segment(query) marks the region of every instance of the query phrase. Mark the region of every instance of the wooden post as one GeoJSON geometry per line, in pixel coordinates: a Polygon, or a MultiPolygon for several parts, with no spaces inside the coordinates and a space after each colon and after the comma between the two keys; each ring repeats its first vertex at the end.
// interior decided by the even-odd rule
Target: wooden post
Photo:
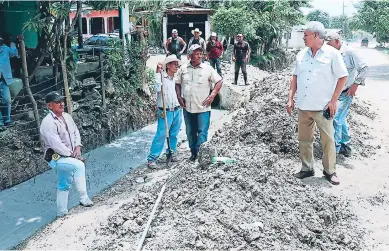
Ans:
{"type": "Polygon", "coordinates": [[[105,95],[106,91],[105,83],[104,72],[104,55],[102,52],[100,55],[100,61],[101,77],[101,81],[102,97],[102,103],[103,111],[106,107],[106,99],[105,95]]]}
{"type": "MultiPolygon", "coordinates": [[[[29,83],[29,77],[27,67],[26,52],[24,39],[20,41],[21,54],[23,73],[23,83],[33,107],[34,119],[35,117],[38,134],[40,135],[39,130],[40,132],[40,119],[36,102],[31,91],[29,83]]],[[[39,136],[40,140],[41,143],[42,141],[41,136],[39,136]]]]}
{"type": "MultiPolygon", "coordinates": [[[[80,49],[83,48],[83,42],[82,25],[82,16],[81,14],[75,17],[75,18],[79,19],[77,20],[78,24],[78,46],[80,49]]],[[[82,12],[82,1],[77,1],[77,8],[80,8],[82,12]]]]}

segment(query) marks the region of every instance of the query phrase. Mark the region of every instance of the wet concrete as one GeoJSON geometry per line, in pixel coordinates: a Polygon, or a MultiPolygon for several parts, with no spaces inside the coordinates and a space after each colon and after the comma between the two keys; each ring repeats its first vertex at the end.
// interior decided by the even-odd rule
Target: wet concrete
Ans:
{"type": "MultiPolygon", "coordinates": [[[[32,179],[6,190],[0,191],[0,249],[9,249],[17,245],[56,218],[56,173],[52,169],[32,179]]],[[[109,187],[122,177],[133,169],[145,163],[146,159],[156,128],[156,124],[152,124],[136,132],[134,132],[112,143],[96,149],[86,154],[87,159],[86,166],[88,192],[91,198],[109,187]]],[[[69,209],[77,205],[79,197],[73,187],[69,195],[69,209]]],[[[221,117],[227,114],[228,111],[212,110],[211,123],[219,121],[221,117]]],[[[178,137],[180,143],[186,139],[184,121],[178,137]]]]}

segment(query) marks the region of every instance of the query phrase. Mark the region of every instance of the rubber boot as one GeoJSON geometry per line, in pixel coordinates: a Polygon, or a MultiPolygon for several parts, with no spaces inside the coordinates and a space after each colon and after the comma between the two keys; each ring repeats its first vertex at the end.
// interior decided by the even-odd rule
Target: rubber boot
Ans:
{"type": "Polygon", "coordinates": [[[80,198],[80,204],[85,207],[89,207],[93,206],[93,203],[88,196],[86,189],[86,178],[84,177],[76,177],[78,178],[74,178],[74,183],[78,192],[79,192],[80,198]]]}
{"type": "Polygon", "coordinates": [[[239,72],[234,74],[236,75],[235,76],[234,85],[237,85],[238,78],[239,74],[239,72]]]}
{"type": "Polygon", "coordinates": [[[247,72],[243,72],[244,79],[245,85],[248,85],[247,80],[247,72]]]}
{"type": "Polygon", "coordinates": [[[69,191],[63,191],[57,190],[57,217],[61,217],[65,216],[68,212],[68,197],[69,191]]]}

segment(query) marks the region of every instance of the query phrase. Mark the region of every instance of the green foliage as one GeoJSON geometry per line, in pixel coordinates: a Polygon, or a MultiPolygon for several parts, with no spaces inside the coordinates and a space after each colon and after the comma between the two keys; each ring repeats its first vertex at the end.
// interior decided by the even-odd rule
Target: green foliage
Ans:
{"type": "Polygon", "coordinates": [[[123,94],[128,93],[135,93],[142,85],[144,71],[146,70],[145,64],[144,53],[144,49],[138,36],[138,34],[133,36],[131,43],[127,47],[117,43],[112,45],[113,49],[107,52],[105,65],[108,65],[105,69],[105,74],[108,79],[111,79],[111,81],[119,92],[123,94]]]}
{"type": "Polygon", "coordinates": [[[269,51],[273,46],[276,47],[277,45],[276,41],[279,41],[284,31],[301,22],[303,16],[300,8],[309,6],[309,1],[293,1],[283,0],[261,1],[217,1],[213,2],[208,0],[204,3],[217,9],[211,21],[214,30],[224,35],[233,36],[239,33],[243,33],[250,44],[254,54],[261,43],[265,45],[265,53],[269,51]]]}
{"type": "Polygon", "coordinates": [[[352,38],[353,35],[349,25],[351,19],[346,16],[335,16],[330,18],[330,27],[328,28],[337,29],[342,29],[343,31],[343,36],[346,38],[352,38]]]}
{"type": "Polygon", "coordinates": [[[321,22],[324,26],[325,28],[329,28],[330,26],[330,17],[328,13],[320,10],[316,10],[311,12],[307,15],[307,20],[310,21],[316,21],[321,22]]]}
{"type": "Polygon", "coordinates": [[[359,5],[357,15],[353,17],[352,21],[350,25],[354,30],[360,29],[366,31],[375,35],[378,42],[384,42],[389,41],[389,0],[373,1],[369,1],[363,0],[359,5]]]}
{"type": "Polygon", "coordinates": [[[223,34],[227,36],[233,36],[239,33],[245,34],[246,36],[250,34],[251,35],[255,35],[255,28],[256,22],[254,22],[255,16],[253,12],[248,10],[243,7],[236,7],[226,8],[224,7],[220,9],[213,15],[211,20],[213,29],[215,31],[218,33],[223,34]]]}

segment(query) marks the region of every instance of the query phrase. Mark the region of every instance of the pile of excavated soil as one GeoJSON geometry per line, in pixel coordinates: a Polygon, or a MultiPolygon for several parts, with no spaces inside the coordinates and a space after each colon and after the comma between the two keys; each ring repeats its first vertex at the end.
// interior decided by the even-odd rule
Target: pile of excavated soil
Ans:
{"type": "MultiPolygon", "coordinates": [[[[252,91],[250,103],[233,120],[215,134],[214,138],[202,147],[199,163],[182,162],[178,164],[179,168],[185,168],[169,186],[165,192],[144,244],[144,250],[277,250],[315,249],[330,250],[359,250],[363,248],[362,238],[364,234],[350,208],[348,201],[323,192],[320,186],[331,186],[323,178],[317,177],[310,178],[310,183],[293,178],[292,173],[299,169],[296,115],[288,116],[285,109],[290,77],[288,70],[273,75],[258,83],[252,91]],[[237,159],[236,164],[211,164],[210,159],[216,149],[218,155],[237,159]]],[[[159,192],[160,186],[145,186],[135,198],[122,206],[109,217],[108,223],[103,225],[96,233],[97,237],[90,248],[96,250],[103,250],[107,249],[124,250],[132,249],[141,235],[159,192]]],[[[364,151],[365,145],[354,145],[355,152],[364,151]]],[[[364,137],[363,133],[355,138],[364,137]]]]}

